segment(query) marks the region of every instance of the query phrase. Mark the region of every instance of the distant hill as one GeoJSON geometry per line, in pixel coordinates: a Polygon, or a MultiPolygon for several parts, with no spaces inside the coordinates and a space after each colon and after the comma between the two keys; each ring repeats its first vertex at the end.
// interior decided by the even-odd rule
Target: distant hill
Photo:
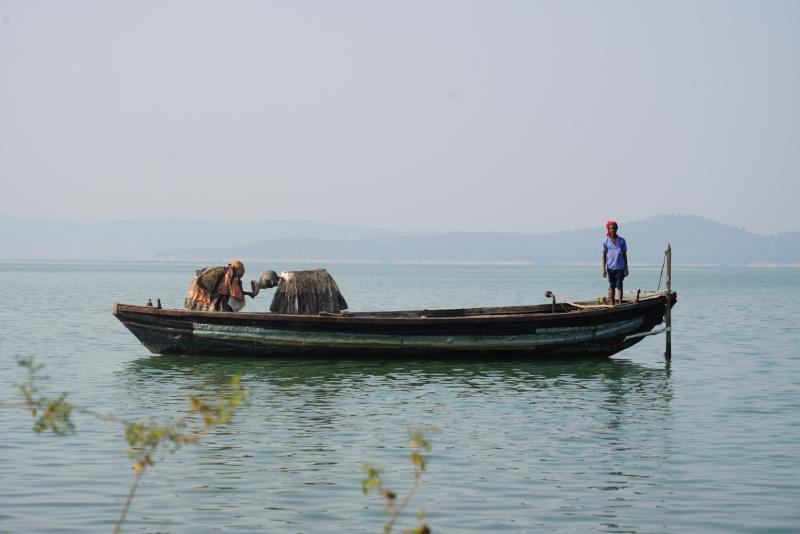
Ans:
{"type": "MultiPolygon", "coordinates": [[[[543,234],[507,233],[476,233],[458,232],[421,236],[379,236],[352,240],[310,239],[270,239],[232,247],[183,249],[163,252],[162,256],[180,259],[222,259],[232,257],[265,260],[303,260],[409,262],[521,262],[543,264],[570,263],[599,263],[603,230],[587,229],[543,234]]],[[[664,215],[624,224],[620,230],[630,246],[631,263],[660,263],[666,242],[672,242],[676,264],[741,265],[746,264],[800,264],[800,231],[771,236],[756,234],[697,216],[672,216],[664,215]]]]}
{"type": "MultiPolygon", "coordinates": [[[[557,232],[545,234],[458,232],[408,235],[370,227],[330,225],[305,221],[270,221],[258,223],[231,223],[184,220],[121,221],[99,224],[0,218],[0,258],[147,260],[191,260],[221,262],[235,256],[247,260],[284,260],[412,262],[520,262],[542,264],[575,263],[599,263],[603,228],[557,232]]],[[[620,232],[629,242],[631,263],[660,264],[666,241],[672,242],[675,264],[741,265],[756,264],[800,264],[800,232],[771,235],[757,234],[697,216],[664,215],[622,224],[620,232]]]]}
{"type": "Polygon", "coordinates": [[[28,219],[0,216],[0,259],[35,259],[148,260],[159,259],[158,251],[199,247],[225,247],[245,245],[257,240],[282,238],[291,239],[314,238],[336,240],[359,239],[397,234],[389,230],[358,226],[332,225],[300,220],[283,220],[248,223],[237,223],[182,219],[127,220],[99,223],[85,223],[52,219],[28,219]]]}

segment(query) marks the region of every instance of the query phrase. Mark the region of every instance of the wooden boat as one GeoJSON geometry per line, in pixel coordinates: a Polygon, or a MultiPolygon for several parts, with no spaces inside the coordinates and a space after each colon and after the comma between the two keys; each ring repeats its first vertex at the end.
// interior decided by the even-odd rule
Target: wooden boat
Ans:
{"type": "Polygon", "coordinates": [[[464,357],[489,358],[501,355],[524,358],[608,357],[635,344],[662,322],[668,300],[673,306],[677,299],[676,292],[644,294],[640,299],[612,307],[586,302],[483,308],[446,309],[306,315],[256,313],[201,312],[114,303],[113,314],[153,353],[196,355],[354,357],[363,356],[464,357]]]}

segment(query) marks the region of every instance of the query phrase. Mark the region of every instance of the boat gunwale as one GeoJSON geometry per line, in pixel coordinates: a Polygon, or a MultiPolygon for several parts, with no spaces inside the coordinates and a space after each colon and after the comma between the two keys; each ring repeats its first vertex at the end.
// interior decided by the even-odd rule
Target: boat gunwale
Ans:
{"type": "MultiPolygon", "coordinates": [[[[491,307],[481,308],[445,308],[425,310],[401,310],[393,312],[376,312],[382,315],[367,315],[371,312],[356,312],[359,314],[280,314],[268,312],[240,312],[194,311],[181,309],[159,308],[120,303],[114,303],[112,313],[116,316],[120,313],[178,318],[189,321],[201,321],[208,319],[239,322],[243,321],[261,323],[265,322],[292,323],[302,322],[362,324],[400,324],[409,325],[442,323],[447,324],[498,323],[516,322],[523,320],[547,322],[566,319],[577,320],[602,316],[612,316],[627,312],[664,304],[667,297],[667,292],[645,295],[637,302],[628,302],[615,306],[599,306],[590,302],[575,302],[579,305],[596,306],[584,309],[579,308],[555,313],[548,311],[513,312],[499,314],[484,314],[445,316],[425,316],[424,313],[465,312],[483,310],[499,311],[505,309],[550,307],[549,303],[526,306],[491,307]],[[415,316],[390,315],[391,313],[406,314],[420,314],[415,316]]],[[[672,299],[674,305],[677,294],[673,290],[672,299]]]]}

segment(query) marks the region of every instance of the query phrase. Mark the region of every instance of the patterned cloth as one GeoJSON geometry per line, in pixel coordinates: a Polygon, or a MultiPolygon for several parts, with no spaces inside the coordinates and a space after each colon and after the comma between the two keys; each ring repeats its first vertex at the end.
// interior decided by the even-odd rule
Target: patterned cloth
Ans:
{"type": "Polygon", "coordinates": [[[213,311],[214,309],[215,300],[212,296],[211,292],[206,289],[199,284],[198,276],[195,277],[185,298],[184,306],[186,310],[197,311],[213,311]]]}
{"type": "Polygon", "coordinates": [[[236,275],[235,269],[230,265],[226,267],[218,266],[201,269],[196,271],[190,289],[185,298],[184,309],[196,311],[234,311],[229,303],[230,298],[236,299],[237,311],[244,306],[244,295],[240,279],[236,275]]]}
{"type": "Polygon", "coordinates": [[[239,277],[237,276],[235,268],[233,266],[229,266],[226,271],[222,280],[218,287],[217,292],[222,295],[243,300],[244,296],[242,287],[242,283],[239,277]]]}

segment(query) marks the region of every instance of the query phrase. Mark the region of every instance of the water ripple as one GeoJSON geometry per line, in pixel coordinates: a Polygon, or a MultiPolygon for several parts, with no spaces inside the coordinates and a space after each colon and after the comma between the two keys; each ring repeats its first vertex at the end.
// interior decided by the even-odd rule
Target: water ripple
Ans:
{"type": "MultiPolygon", "coordinates": [[[[421,425],[435,426],[430,464],[404,525],[412,525],[415,513],[424,507],[435,532],[790,532],[800,523],[800,468],[799,330],[793,320],[800,291],[799,271],[675,269],[682,298],[675,312],[674,363],[666,367],[659,357],[663,340],[649,339],[609,362],[499,363],[256,360],[149,356],[109,313],[110,301],[160,297],[179,303],[191,268],[180,265],[71,265],[67,271],[72,281],[87,291],[77,303],[71,292],[55,282],[61,266],[36,267],[54,277],[21,277],[18,266],[0,263],[0,283],[17,283],[26,303],[9,302],[1,311],[0,385],[7,399],[22,376],[12,360],[16,356],[36,356],[46,364],[53,391],[69,391],[71,401],[123,416],[171,421],[185,412],[190,394],[213,395],[236,373],[251,392],[251,401],[228,426],[164,459],[145,476],[125,529],[132,532],[380,532],[386,514],[380,499],[361,495],[361,466],[367,462],[385,467],[385,484],[403,495],[414,477],[406,446],[408,428],[421,425]],[[37,308],[24,322],[8,311],[33,302],[37,308]]],[[[110,532],[133,478],[120,429],[112,424],[77,414],[78,434],[61,438],[33,435],[29,415],[21,410],[0,408],[0,528],[16,532],[110,532]]],[[[537,292],[555,280],[577,296],[595,287],[593,270],[521,267],[343,266],[336,277],[354,308],[518,303],[537,300],[519,291],[523,284],[537,292]],[[425,294],[402,283],[410,279],[429,280],[425,294]],[[492,280],[492,287],[475,288],[474,279],[492,280]]],[[[643,269],[631,276],[656,274],[643,269]]]]}

